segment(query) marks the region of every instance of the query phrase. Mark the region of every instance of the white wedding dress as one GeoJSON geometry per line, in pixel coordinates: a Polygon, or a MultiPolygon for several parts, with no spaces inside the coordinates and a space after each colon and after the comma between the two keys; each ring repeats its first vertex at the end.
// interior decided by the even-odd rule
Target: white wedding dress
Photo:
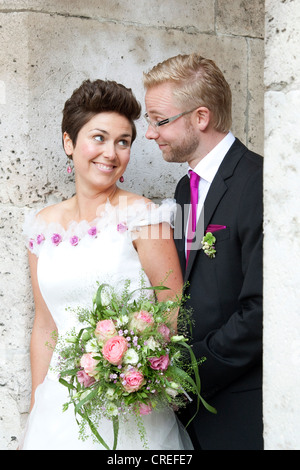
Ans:
{"type": "MultiPolygon", "coordinates": [[[[67,231],[57,224],[47,224],[38,216],[32,212],[25,217],[24,230],[29,248],[38,258],[38,279],[40,290],[57,326],[59,335],[62,335],[76,325],[76,315],[65,308],[91,307],[93,296],[97,288],[97,283],[108,283],[117,288],[122,288],[125,280],[130,279],[132,290],[140,287],[141,276],[143,272],[138,255],[132,243],[134,233],[142,226],[165,222],[172,223],[176,203],[172,200],[165,200],[160,206],[148,205],[142,199],[123,209],[112,207],[108,202],[104,212],[91,224],[86,222],[72,223],[67,231]]],[[[95,443],[92,437],[85,441],[79,440],[79,428],[71,405],[67,411],[62,412],[63,404],[67,402],[68,389],[60,384],[50,365],[48,373],[43,383],[37,387],[34,406],[29,416],[23,438],[20,446],[21,450],[105,450],[100,444],[95,443]]],[[[172,411],[166,408],[163,412],[154,412],[142,417],[146,433],[148,448],[156,450],[169,450],[192,449],[192,444],[185,430],[172,411]]],[[[117,449],[144,449],[134,417],[125,422],[120,422],[118,445],[117,449]]],[[[99,432],[111,449],[113,444],[113,427],[111,421],[102,419],[99,432]]],[[[55,352],[51,362],[55,362],[55,352]]]]}

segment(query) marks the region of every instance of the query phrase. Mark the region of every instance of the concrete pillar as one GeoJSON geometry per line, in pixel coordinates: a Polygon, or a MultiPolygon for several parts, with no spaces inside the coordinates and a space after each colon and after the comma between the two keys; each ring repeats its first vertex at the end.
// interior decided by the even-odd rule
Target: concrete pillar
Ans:
{"type": "Polygon", "coordinates": [[[265,445],[266,450],[300,450],[300,410],[299,401],[300,379],[300,316],[299,293],[300,265],[300,246],[299,242],[300,228],[299,210],[300,136],[299,130],[300,114],[300,64],[299,60],[300,44],[299,24],[300,20],[300,0],[291,1],[266,0],[265,77],[265,143],[264,192],[265,196],[264,249],[264,399],[265,445]]]}

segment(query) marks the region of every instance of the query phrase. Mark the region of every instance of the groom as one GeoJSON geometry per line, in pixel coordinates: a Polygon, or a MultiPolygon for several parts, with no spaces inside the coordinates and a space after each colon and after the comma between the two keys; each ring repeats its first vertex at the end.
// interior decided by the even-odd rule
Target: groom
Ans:
{"type": "MultiPolygon", "coordinates": [[[[207,357],[200,369],[202,394],[217,411],[217,416],[202,408],[188,429],[196,449],[219,450],[258,450],[263,448],[262,429],[262,190],[262,157],[248,150],[231,132],[231,90],[223,75],[215,63],[196,54],[172,57],[157,65],[144,76],[147,127],[146,138],[155,140],[163,154],[164,159],[169,162],[188,163],[188,172],[178,183],[175,194],[179,208],[175,231],[175,240],[185,280],[189,283],[187,307],[192,308],[194,321],[193,338],[193,350],[198,358],[207,357]],[[205,246],[201,243],[205,234],[208,242],[205,246]]],[[[185,412],[193,416],[193,404],[185,412]]],[[[181,416],[181,420],[188,421],[189,416],[181,416]]]]}

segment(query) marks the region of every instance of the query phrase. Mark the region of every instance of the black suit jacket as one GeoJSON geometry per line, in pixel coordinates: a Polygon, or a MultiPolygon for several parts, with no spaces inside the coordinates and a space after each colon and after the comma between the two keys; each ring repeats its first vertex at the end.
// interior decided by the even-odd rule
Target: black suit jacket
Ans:
{"type": "MultiPolygon", "coordinates": [[[[197,357],[207,357],[200,369],[202,392],[208,402],[217,408],[218,414],[214,415],[201,408],[200,412],[188,429],[193,439],[195,448],[210,449],[262,449],[262,399],[261,395],[262,381],[261,375],[262,357],[262,219],[263,215],[262,200],[262,157],[248,150],[240,141],[236,139],[220,166],[207,195],[204,205],[204,231],[210,223],[227,227],[215,232],[216,242],[216,255],[214,259],[209,258],[201,248],[201,237],[197,236],[198,249],[191,251],[187,268],[185,268],[185,240],[183,235],[176,239],[176,233],[184,232],[184,217],[176,217],[175,240],[185,280],[190,284],[186,291],[190,298],[187,302],[187,307],[192,309],[194,322],[193,335],[193,348],[197,357]]],[[[186,175],[179,182],[176,189],[175,197],[182,210],[190,201],[189,179],[186,175]]],[[[187,413],[192,413],[193,405],[187,408],[187,413]]],[[[183,414],[180,418],[184,421],[187,417],[183,414]]]]}

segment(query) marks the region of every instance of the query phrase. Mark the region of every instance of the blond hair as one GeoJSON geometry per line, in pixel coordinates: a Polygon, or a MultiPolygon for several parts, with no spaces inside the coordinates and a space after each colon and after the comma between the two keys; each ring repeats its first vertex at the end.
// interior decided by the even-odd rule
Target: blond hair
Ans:
{"type": "Polygon", "coordinates": [[[177,103],[187,109],[197,106],[207,107],[212,113],[212,120],[215,130],[222,132],[227,132],[231,129],[232,119],[231,109],[232,103],[232,97],[230,88],[222,72],[216,65],[214,61],[204,58],[196,53],[188,55],[179,55],[170,58],[154,66],[151,70],[144,74],[144,87],[148,89],[160,84],[168,82],[173,85],[174,91],[173,93],[177,103]]]}

